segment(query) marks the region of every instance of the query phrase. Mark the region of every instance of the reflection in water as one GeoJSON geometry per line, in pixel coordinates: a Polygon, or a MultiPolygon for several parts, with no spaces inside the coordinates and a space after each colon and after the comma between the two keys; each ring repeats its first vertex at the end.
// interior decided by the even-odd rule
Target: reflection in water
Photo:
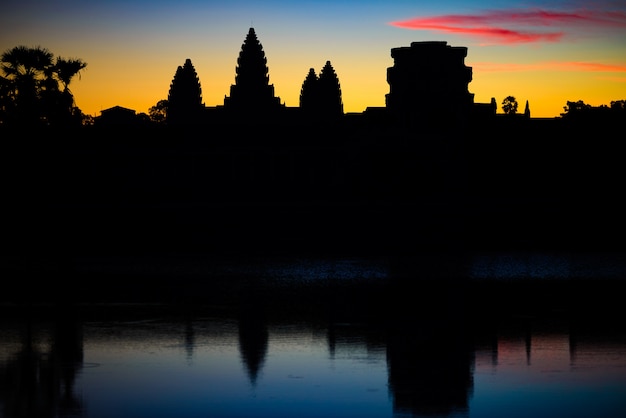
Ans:
{"type": "Polygon", "coordinates": [[[465,309],[463,300],[459,299],[459,283],[447,282],[410,288],[400,287],[401,294],[396,294],[392,299],[401,303],[401,307],[395,309],[394,321],[389,327],[389,336],[387,344],[388,381],[393,399],[394,411],[415,416],[467,416],[469,400],[473,389],[473,349],[464,316],[465,309]]]}
{"type": "Polygon", "coordinates": [[[0,365],[0,398],[3,417],[45,417],[49,416],[76,417],[82,416],[85,410],[81,397],[77,395],[75,382],[83,364],[83,349],[82,322],[69,311],[60,310],[54,312],[49,339],[46,343],[48,350],[44,351],[39,348],[33,328],[42,324],[30,317],[31,312],[25,312],[27,318],[20,322],[21,328],[19,335],[19,350],[8,357],[7,361],[0,365]]]}
{"type": "Polygon", "coordinates": [[[321,283],[298,282],[294,284],[245,280],[233,282],[228,303],[217,304],[220,295],[211,294],[210,304],[180,307],[143,304],[123,308],[115,304],[61,310],[47,307],[42,315],[33,310],[8,308],[0,327],[0,405],[2,418],[87,416],[91,418],[175,416],[179,418],[206,416],[235,417],[468,417],[485,418],[511,416],[546,418],[555,416],[620,418],[626,415],[626,331],[615,310],[597,312],[591,317],[586,309],[561,310],[581,304],[585,294],[603,294],[588,281],[578,294],[559,287],[544,288],[532,283],[522,289],[509,280],[501,288],[461,281],[402,276],[403,280],[376,277],[370,281],[325,278],[321,283]],[[570,304],[559,304],[557,297],[567,295],[570,304]]]}
{"type": "Polygon", "coordinates": [[[562,416],[598,416],[596,412],[603,409],[605,418],[621,417],[626,411],[626,340],[624,334],[565,319],[556,322],[541,318],[501,318],[496,327],[476,328],[458,317],[454,311],[407,305],[379,322],[325,322],[315,318],[290,322],[290,317],[267,317],[261,309],[216,316],[182,317],[163,317],[162,313],[144,318],[71,320],[59,318],[49,327],[38,321],[26,322],[20,333],[12,334],[8,326],[2,329],[0,397],[3,418],[42,416],[87,416],[101,418],[116,416],[153,417],[161,411],[176,411],[176,417],[216,416],[277,417],[297,416],[360,417],[414,416],[419,417],[481,417],[518,416],[551,417],[557,409],[562,416]],[[83,368],[85,363],[99,367],[83,368]]]}
{"type": "Polygon", "coordinates": [[[241,309],[238,325],[238,344],[241,357],[252,385],[256,385],[258,377],[264,363],[268,347],[268,341],[269,335],[264,313],[258,302],[250,301],[250,303],[241,309]]]}
{"type": "Polygon", "coordinates": [[[446,331],[425,335],[420,332],[406,336],[406,330],[391,336],[387,348],[388,376],[390,389],[392,393],[394,411],[413,414],[417,416],[442,416],[467,414],[469,398],[473,389],[472,371],[473,367],[471,353],[466,341],[455,341],[456,335],[443,335],[446,331]]]}
{"type": "MultiPolygon", "coordinates": [[[[499,364],[495,368],[491,362],[489,348],[485,345],[476,350],[476,368],[474,373],[475,393],[469,407],[473,415],[482,417],[525,416],[545,417],[552,416],[584,417],[593,416],[620,417],[626,412],[626,377],[624,368],[626,364],[626,342],[623,331],[606,333],[587,327],[576,338],[570,331],[571,326],[581,325],[568,319],[560,318],[556,320],[532,320],[530,324],[532,344],[529,349],[526,333],[528,323],[524,324],[518,319],[512,319],[501,325],[498,335],[499,364]],[[573,354],[571,349],[572,339],[584,340],[587,344],[580,344],[573,354]]],[[[597,322],[596,326],[603,326],[602,322],[597,322]]],[[[606,324],[615,322],[609,320],[606,324]]]]}
{"type": "Polygon", "coordinates": [[[194,346],[195,342],[195,335],[193,325],[193,321],[190,317],[185,322],[184,344],[185,348],[187,361],[191,365],[192,363],[194,346]]]}
{"type": "Polygon", "coordinates": [[[55,368],[55,374],[57,374],[60,388],[59,392],[59,414],[62,416],[78,416],[83,409],[81,399],[75,394],[75,381],[78,373],[82,367],[83,359],[83,345],[82,322],[75,317],[73,311],[64,310],[59,315],[55,324],[50,355],[50,360],[55,368]]]}

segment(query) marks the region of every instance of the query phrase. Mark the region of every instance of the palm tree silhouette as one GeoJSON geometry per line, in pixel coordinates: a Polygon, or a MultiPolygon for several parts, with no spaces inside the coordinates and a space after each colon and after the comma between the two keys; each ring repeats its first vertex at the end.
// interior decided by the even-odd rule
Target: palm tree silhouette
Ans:
{"type": "Polygon", "coordinates": [[[79,59],[65,59],[58,57],[56,61],[55,68],[56,75],[58,79],[61,83],[63,87],[63,91],[71,93],[69,86],[70,82],[76,75],[80,75],[81,71],[86,68],[87,64],[79,59]]]}
{"type": "Polygon", "coordinates": [[[80,59],[66,59],[59,57],[55,60],[53,54],[48,49],[37,46],[32,48],[24,46],[18,46],[4,52],[0,58],[0,68],[4,74],[3,85],[7,95],[3,95],[4,104],[8,109],[5,115],[20,124],[67,123],[74,113],[74,98],[69,88],[72,79],[88,65],[80,59]]]}
{"type": "Polygon", "coordinates": [[[40,91],[51,74],[51,69],[53,65],[53,54],[45,48],[39,47],[31,48],[24,46],[18,46],[4,52],[1,57],[1,68],[6,77],[11,92],[9,96],[14,99],[9,113],[20,123],[38,123],[42,112],[40,98],[40,91]]]}

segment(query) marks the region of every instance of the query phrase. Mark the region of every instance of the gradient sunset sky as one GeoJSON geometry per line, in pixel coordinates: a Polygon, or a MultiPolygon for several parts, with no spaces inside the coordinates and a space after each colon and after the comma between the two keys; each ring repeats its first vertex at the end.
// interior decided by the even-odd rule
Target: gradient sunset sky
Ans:
{"type": "Polygon", "coordinates": [[[4,0],[0,5],[0,52],[20,45],[46,48],[56,56],[82,59],[88,66],[70,85],[78,107],[86,114],[98,116],[101,110],[118,105],[145,112],[160,100],[165,99],[177,67],[190,57],[200,79],[204,103],[208,106],[222,105],[235,79],[236,61],[249,28],[254,27],[267,57],[270,80],[285,106],[298,106],[301,85],[311,67],[319,74],[326,61],[331,61],[341,84],[345,112],[361,112],[370,106],[384,106],[389,87],[386,78],[387,68],[394,64],[389,50],[418,41],[447,41],[450,45],[468,47],[466,65],[473,67],[473,78],[468,90],[475,95],[475,102],[489,102],[494,96],[500,113],[502,100],[509,94],[517,98],[521,112],[527,99],[533,117],[554,117],[562,113],[567,101],[581,100],[595,106],[626,99],[626,4],[625,0],[509,1],[324,0],[224,0],[150,0],[4,0]]]}

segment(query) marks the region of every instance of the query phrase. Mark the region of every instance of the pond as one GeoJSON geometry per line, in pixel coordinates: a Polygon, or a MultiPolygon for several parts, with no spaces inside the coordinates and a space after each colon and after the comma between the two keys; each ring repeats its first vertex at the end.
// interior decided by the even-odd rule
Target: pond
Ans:
{"type": "MultiPolygon", "coordinates": [[[[453,279],[405,273],[410,269],[393,267],[385,260],[285,260],[242,265],[234,269],[215,267],[211,276],[188,274],[199,269],[187,260],[185,274],[179,272],[168,298],[155,298],[154,288],[149,300],[128,296],[122,298],[80,299],[71,303],[16,305],[5,302],[0,327],[0,406],[3,418],[43,416],[106,418],[125,417],[505,417],[626,417],[626,331],[617,302],[618,279],[574,278],[561,257],[518,256],[480,256],[470,263],[473,276],[453,279]],[[587,309],[599,295],[604,295],[605,309],[587,309]],[[509,269],[524,264],[519,277],[509,269]],[[559,272],[556,278],[533,272],[559,272]],[[509,271],[505,278],[487,277],[509,271]],[[540,270],[527,264],[544,263],[540,270]]],[[[100,272],[129,267],[119,261],[97,267],[100,272]]],[[[160,267],[169,276],[176,271],[160,267]]]]}

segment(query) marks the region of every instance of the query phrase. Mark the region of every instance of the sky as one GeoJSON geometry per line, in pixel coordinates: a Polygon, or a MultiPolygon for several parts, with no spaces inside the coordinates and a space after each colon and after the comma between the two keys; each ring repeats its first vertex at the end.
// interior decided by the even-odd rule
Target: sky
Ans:
{"type": "Polygon", "coordinates": [[[3,0],[0,5],[0,53],[19,46],[47,48],[56,57],[82,59],[88,66],[69,84],[77,105],[86,115],[99,116],[101,110],[118,105],[146,113],[160,100],[166,99],[176,69],[190,58],[201,83],[203,101],[206,106],[222,105],[234,81],[238,55],[250,27],[254,28],[266,54],[270,82],[286,107],[298,107],[302,84],[311,67],[318,75],[326,61],[330,61],[340,81],[345,112],[362,112],[368,107],[385,106],[385,96],[389,91],[386,69],[392,66],[391,48],[407,46],[416,41],[446,41],[449,45],[468,47],[465,64],[473,69],[473,78],[468,87],[476,103],[488,103],[494,97],[500,114],[502,101],[508,96],[516,97],[521,112],[528,101],[532,117],[557,117],[567,102],[581,100],[593,106],[610,105],[611,100],[626,100],[626,0],[482,1],[441,0],[437,1],[399,0],[177,0],[3,0]]]}

